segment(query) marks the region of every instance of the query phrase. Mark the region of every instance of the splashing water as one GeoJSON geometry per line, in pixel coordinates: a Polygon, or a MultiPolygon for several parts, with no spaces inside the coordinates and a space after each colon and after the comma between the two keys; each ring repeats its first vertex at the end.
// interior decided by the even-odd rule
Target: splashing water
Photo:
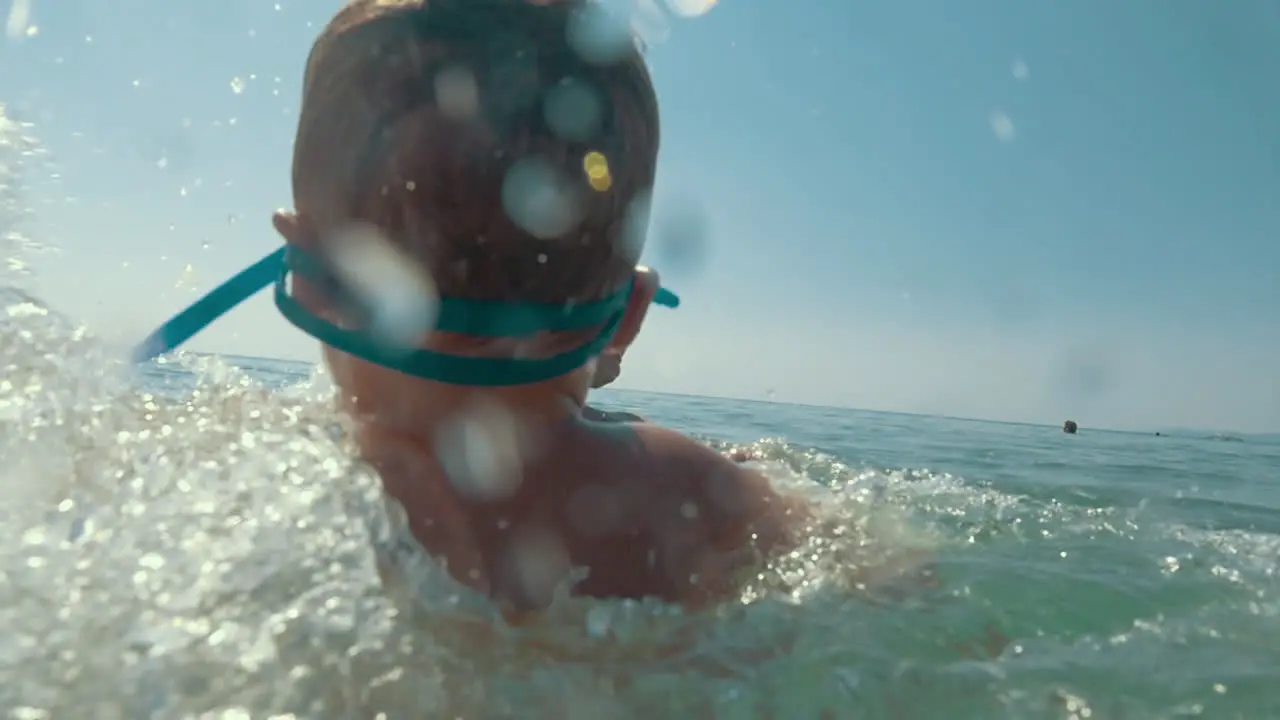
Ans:
{"type": "Polygon", "coordinates": [[[25,226],[32,218],[22,191],[23,177],[35,160],[43,156],[43,150],[30,134],[30,126],[10,117],[4,104],[0,102],[0,287],[17,286],[29,275],[31,258],[44,248],[24,234],[25,226]]]}
{"type": "MultiPolygon", "coordinates": [[[[334,436],[325,381],[318,376],[287,392],[272,392],[219,361],[185,358],[181,367],[199,377],[190,393],[138,391],[135,377],[94,341],[27,297],[7,296],[0,343],[7,364],[0,394],[6,490],[4,524],[14,539],[0,554],[9,634],[0,653],[6,707],[32,707],[31,717],[172,717],[242,708],[250,714],[295,712],[316,718],[435,710],[485,717],[602,717],[626,717],[696,711],[732,699],[749,714],[766,699],[749,683],[751,662],[790,665],[777,651],[783,642],[791,653],[822,638],[792,624],[800,598],[820,597],[840,553],[869,552],[857,527],[811,546],[747,591],[758,603],[695,619],[663,606],[560,599],[545,622],[518,631],[506,627],[406,542],[401,518],[383,504],[377,479],[350,461],[349,450],[334,436]]],[[[521,561],[535,575],[540,563],[556,563],[555,549],[531,537],[521,561]]],[[[837,705],[820,678],[792,703],[837,705]]]]}

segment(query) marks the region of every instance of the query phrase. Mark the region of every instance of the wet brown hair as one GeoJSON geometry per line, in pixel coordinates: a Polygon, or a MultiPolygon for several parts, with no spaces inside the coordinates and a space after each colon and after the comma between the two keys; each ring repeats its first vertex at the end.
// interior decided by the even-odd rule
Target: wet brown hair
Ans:
{"type": "Polygon", "coordinates": [[[637,257],[636,214],[644,209],[654,179],[659,136],[657,103],[647,71],[633,42],[606,59],[585,57],[573,35],[587,5],[575,0],[356,0],[343,8],[322,33],[308,58],[300,121],[294,149],[293,180],[295,206],[323,233],[354,223],[370,223],[429,271],[443,297],[524,302],[572,302],[602,298],[628,280],[637,257]],[[550,208],[559,212],[530,223],[520,212],[546,215],[550,208]]]}

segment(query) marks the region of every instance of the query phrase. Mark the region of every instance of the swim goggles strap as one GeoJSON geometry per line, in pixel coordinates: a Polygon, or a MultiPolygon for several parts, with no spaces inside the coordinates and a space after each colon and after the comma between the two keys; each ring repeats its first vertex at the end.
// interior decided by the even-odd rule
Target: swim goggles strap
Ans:
{"type": "MultiPolygon", "coordinates": [[[[278,309],[295,326],[324,343],[371,362],[415,376],[455,384],[491,387],[532,383],[557,377],[582,366],[608,346],[620,324],[635,283],[603,300],[578,306],[514,304],[442,298],[434,330],[480,337],[522,337],[541,332],[572,331],[602,326],[598,336],[580,348],[546,359],[460,357],[418,349],[390,348],[365,332],[345,330],[312,315],[288,293],[288,275],[293,272],[305,277],[333,277],[319,260],[289,245],[273,252],[245,269],[169,320],[134,349],[133,361],[143,363],[176,349],[208,325],[268,285],[275,284],[274,298],[278,309]]],[[[660,287],[654,303],[676,309],[680,299],[669,290],[660,287]]]]}

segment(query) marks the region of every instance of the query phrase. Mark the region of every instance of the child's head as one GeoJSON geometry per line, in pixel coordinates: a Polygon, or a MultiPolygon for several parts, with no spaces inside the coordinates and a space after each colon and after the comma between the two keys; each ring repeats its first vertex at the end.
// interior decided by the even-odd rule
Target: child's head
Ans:
{"type": "MultiPolygon", "coordinates": [[[[579,23],[582,3],[535,0],[356,0],[342,9],[317,40],[308,61],[293,167],[294,200],[298,218],[278,224],[290,242],[314,251],[328,242],[368,242],[369,234],[342,233],[353,225],[374,226],[385,241],[427,274],[441,297],[520,304],[541,303],[572,306],[609,297],[636,280],[636,264],[655,170],[658,141],[657,103],[648,75],[634,44],[603,58],[577,40],[591,29],[579,23]]],[[[543,349],[437,334],[423,345],[461,355],[555,352],[591,341],[590,332],[552,334],[543,349]]],[[[656,285],[642,279],[614,341],[615,346],[631,342],[656,285]]],[[[330,365],[359,366],[351,357],[330,352],[330,365]]],[[[349,373],[334,367],[339,382],[349,373]]]]}

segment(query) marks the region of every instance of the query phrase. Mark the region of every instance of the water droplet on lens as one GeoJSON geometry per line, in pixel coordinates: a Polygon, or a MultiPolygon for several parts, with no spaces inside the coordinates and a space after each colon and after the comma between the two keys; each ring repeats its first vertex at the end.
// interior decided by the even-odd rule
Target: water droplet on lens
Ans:
{"type": "Polygon", "coordinates": [[[603,117],[603,103],[597,92],[588,83],[572,78],[566,78],[549,90],[545,97],[543,107],[544,117],[550,129],[563,139],[578,142],[588,142],[595,138],[600,131],[603,117]]]}
{"type": "Polygon", "coordinates": [[[598,64],[607,64],[620,61],[635,49],[635,42],[628,19],[620,9],[606,7],[603,3],[590,3],[574,15],[567,30],[569,45],[587,62],[598,64]]]}
{"type": "Polygon", "coordinates": [[[666,41],[670,35],[670,26],[665,15],[653,0],[640,0],[632,3],[631,8],[630,26],[635,36],[639,37],[643,45],[651,47],[666,41]]]}
{"type": "Polygon", "coordinates": [[[443,68],[435,77],[435,89],[437,105],[445,115],[458,120],[473,118],[480,110],[480,94],[475,77],[469,68],[458,65],[443,68]]]}
{"type": "Polygon", "coordinates": [[[581,206],[576,195],[554,168],[538,158],[529,158],[519,162],[509,170],[502,187],[502,199],[504,208],[511,219],[528,233],[539,239],[549,239],[563,236],[581,220],[581,206]]]}
{"type": "Polygon", "coordinates": [[[478,501],[494,501],[508,498],[518,490],[522,481],[523,463],[521,429],[512,415],[503,408],[493,405],[478,405],[466,411],[452,422],[445,424],[436,440],[437,454],[452,486],[464,497],[478,501]]]}
{"type": "Polygon", "coordinates": [[[27,33],[30,19],[30,0],[13,0],[6,24],[6,34],[9,39],[14,40],[18,39],[27,33]]]}
{"type": "Polygon", "coordinates": [[[992,130],[996,137],[1003,142],[1012,142],[1016,137],[1016,129],[1012,120],[1007,114],[1000,110],[994,110],[989,117],[989,122],[992,130]]]}
{"type": "Polygon", "coordinates": [[[504,561],[501,580],[520,601],[534,607],[544,607],[552,603],[557,589],[568,577],[572,568],[569,553],[563,541],[553,532],[539,528],[521,528],[511,538],[504,561]]]}
{"type": "Polygon", "coordinates": [[[667,5],[673,14],[686,18],[692,18],[699,17],[708,13],[718,4],[718,0],[666,0],[667,5]]]}
{"type": "Polygon", "coordinates": [[[410,350],[419,347],[434,325],[439,302],[433,279],[418,264],[397,248],[372,226],[355,225],[325,239],[335,272],[371,313],[369,332],[389,347],[410,350]]]}
{"type": "Polygon", "coordinates": [[[677,201],[674,208],[664,209],[658,219],[658,261],[664,271],[673,271],[677,274],[694,275],[701,271],[707,259],[710,220],[702,207],[691,201],[677,201]]]}
{"type": "Polygon", "coordinates": [[[628,206],[624,220],[624,226],[619,239],[619,253],[634,263],[639,261],[644,249],[651,217],[652,197],[650,192],[645,191],[638,194],[628,206]]]}

